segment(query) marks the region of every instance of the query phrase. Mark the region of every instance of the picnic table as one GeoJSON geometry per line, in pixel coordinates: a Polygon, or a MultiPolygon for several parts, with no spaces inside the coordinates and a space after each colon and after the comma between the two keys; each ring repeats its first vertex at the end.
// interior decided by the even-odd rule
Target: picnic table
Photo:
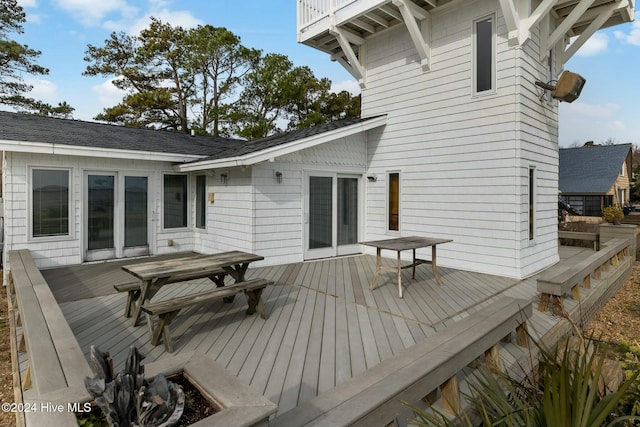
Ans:
{"type": "Polygon", "coordinates": [[[439,285],[443,284],[437,269],[436,258],[436,248],[439,244],[451,242],[451,239],[434,238],[415,236],[404,237],[372,241],[360,242],[360,244],[375,247],[377,252],[376,267],[376,273],[370,285],[371,291],[375,288],[383,271],[391,271],[396,272],[398,285],[399,297],[403,299],[403,291],[401,279],[401,270],[405,268],[412,268],[412,278],[415,279],[415,266],[426,263],[431,264],[433,273],[436,281],[439,285]],[[397,251],[397,265],[393,267],[387,267],[382,265],[381,258],[381,252],[383,249],[397,251]],[[432,260],[416,259],[416,249],[430,246],[432,249],[432,260]],[[413,253],[413,261],[410,265],[401,266],[401,251],[412,249],[413,253]]]}
{"type": "Polygon", "coordinates": [[[122,266],[122,269],[140,280],[140,287],[138,292],[132,293],[133,299],[127,303],[132,305],[125,310],[125,316],[128,310],[133,309],[132,317],[134,326],[138,323],[141,313],[142,305],[152,299],[163,286],[167,284],[202,278],[209,278],[219,287],[224,287],[224,277],[228,274],[238,283],[245,281],[245,274],[251,262],[263,260],[265,258],[255,254],[239,251],[231,251],[210,255],[202,255],[139,263],[122,266]]]}

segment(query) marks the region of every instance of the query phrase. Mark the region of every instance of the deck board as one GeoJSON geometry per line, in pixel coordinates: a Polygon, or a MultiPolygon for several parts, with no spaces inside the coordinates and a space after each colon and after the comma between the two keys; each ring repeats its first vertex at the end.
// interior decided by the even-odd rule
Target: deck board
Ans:
{"type": "MultiPolygon", "coordinates": [[[[218,301],[191,307],[182,311],[171,325],[175,354],[168,354],[162,346],[151,346],[145,318],[135,327],[123,315],[126,295],[116,293],[108,279],[109,271],[120,270],[121,261],[92,265],[98,273],[90,274],[87,266],[49,270],[45,276],[85,354],[93,343],[112,354],[117,370],[122,369],[129,347],[135,344],[145,356],[145,363],[194,350],[208,354],[241,380],[280,406],[277,413],[283,413],[398,353],[495,300],[503,294],[537,302],[535,277],[520,281],[515,279],[462,271],[444,267],[439,268],[445,285],[438,285],[429,266],[418,266],[413,280],[409,269],[403,270],[404,298],[399,299],[394,274],[383,274],[375,290],[368,289],[375,272],[375,256],[359,255],[347,257],[248,269],[246,278],[265,278],[277,282],[263,291],[263,299],[268,318],[263,320],[257,315],[247,316],[245,297],[239,294],[231,305],[218,301]],[[74,296],[70,290],[74,282],[80,297],[74,296]],[[97,285],[98,290],[86,289],[97,285]]],[[[166,286],[157,295],[157,299],[165,299],[212,286],[208,278],[166,286]]],[[[537,336],[554,326],[558,320],[547,313],[536,312],[529,326],[533,336],[537,336]]],[[[580,259],[580,252],[570,251],[564,254],[575,261],[580,259]]],[[[505,346],[506,358],[510,360],[516,358],[509,346],[505,346]]],[[[395,259],[384,258],[385,265],[394,265],[395,259]]],[[[119,274],[113,276],[116,281],[123,280],[119,274]]]]}

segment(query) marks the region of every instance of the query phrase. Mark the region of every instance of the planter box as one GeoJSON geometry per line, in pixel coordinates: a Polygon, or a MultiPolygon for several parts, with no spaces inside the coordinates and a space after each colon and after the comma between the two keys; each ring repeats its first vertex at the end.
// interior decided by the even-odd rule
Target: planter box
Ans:
{"type": "MultiPolygon", "coordinates": [[[[210,401],[216,410],[214,414],[193,424],[192,427],[220,427],[234,426],[239,427],[268,426],[269,417],[277,411],[277,405],[257,393],[228,372],[211,358],[201,353],[192,352],[161,360],[145,365],[145,375],[148,380],[161,373],[166,377],[181,374],[198,389],[203,396],[210,401]]],[[[26,427],[35,427],[45,425],[52,427],[69,427],[77,425],[74,413],[68,411],[75,406],[81,409],[84,402],[88,402],[90,398],[86,390],[66,388],[47,395],[40,395],[32,399],[26,399],[24,404],[36,409],[25,414],[26,427]]]]}

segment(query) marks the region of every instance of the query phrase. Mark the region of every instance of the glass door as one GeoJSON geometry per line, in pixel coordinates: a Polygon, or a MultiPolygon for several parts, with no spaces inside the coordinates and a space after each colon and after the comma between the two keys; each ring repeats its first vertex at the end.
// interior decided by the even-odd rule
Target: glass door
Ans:
{"type": "Polygon", "coordinates": [[[86,221],[87,229],[86,260],[108,259],[115,257],[114,233],[115,225],[115,175],[103,173],[90,173],[87,175],[86,200],[86,207],[87,217],[86,221]]]}
{"type": "Polygon", "coordinates": [[[343,175],[332,173],[311,173],[305,177],[305,211],[304,215],[305,229],[305,259],[313,259],[360,252],[360,248],[358,244],[359,228],[359,195],[360,177],[343,175]]]}
{"type": "Polygon", "coordinates": [[[86,172],[85,201],[84,207],[85,213],[85,261],[91,261],[144,255],[149,253],[148,177],[121,174],[114,172],[86,172]]]}
{"type": "Polygon", "coordinates": [[[148,204],[148,177],[144,176],[124,176],[124,242],[123,257],[147,255],[149,253],[148,244],[149,225],[148,204]]]}

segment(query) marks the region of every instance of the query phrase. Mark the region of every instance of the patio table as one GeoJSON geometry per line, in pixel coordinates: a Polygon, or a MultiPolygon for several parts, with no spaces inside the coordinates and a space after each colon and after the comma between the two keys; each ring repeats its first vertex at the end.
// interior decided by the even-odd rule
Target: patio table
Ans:
{"type": "Polygon", "coordinates": [[[377,252],[376,267],[376,273],[370,285],[371,291],[375,288],[382,272],[385,271],[391,271],[396,272],[398,285],[399,297],[403,299],[403,291],[401,279],[401,270],[405,268],[412,268],[412,278],[415,279],[415,266],[426,263],[431,264],[433,273],[436,281],[439,285],[443,284],[437,269],[436,258],[436,246],[443,243],[453,242],[450,239],[435,238],[416,236],[361,242],[359,244],[375,247],[377,252]],[[381,258],[381,252],[383,249],[397,251],[397,265],[393,267],[387,267],[382,265],[381,258]],[[432,260],[416,259],[416,249],[430,246],[432,249],[432,260]],[[413,251],[413,261],[410,265],[401,266],[401,252],[410,249],[413,251]]]}
{"type": "Polygon", "coordinates": [[[236,283],[245,281],[245,274],[251,262],[263,260],[263,256],[240,251],[231,251],[210,255],[202,255],[164,260],[139,263],[122,266],[123,270],[141,280],[140,292],[133,304],[133,325],[137,324],[141,314],[142,305],[152,299],[165,284],[204,278],[209,278],[219,287],[224,286],[224,275],[228,274],[234,279],[236,283]]]}

